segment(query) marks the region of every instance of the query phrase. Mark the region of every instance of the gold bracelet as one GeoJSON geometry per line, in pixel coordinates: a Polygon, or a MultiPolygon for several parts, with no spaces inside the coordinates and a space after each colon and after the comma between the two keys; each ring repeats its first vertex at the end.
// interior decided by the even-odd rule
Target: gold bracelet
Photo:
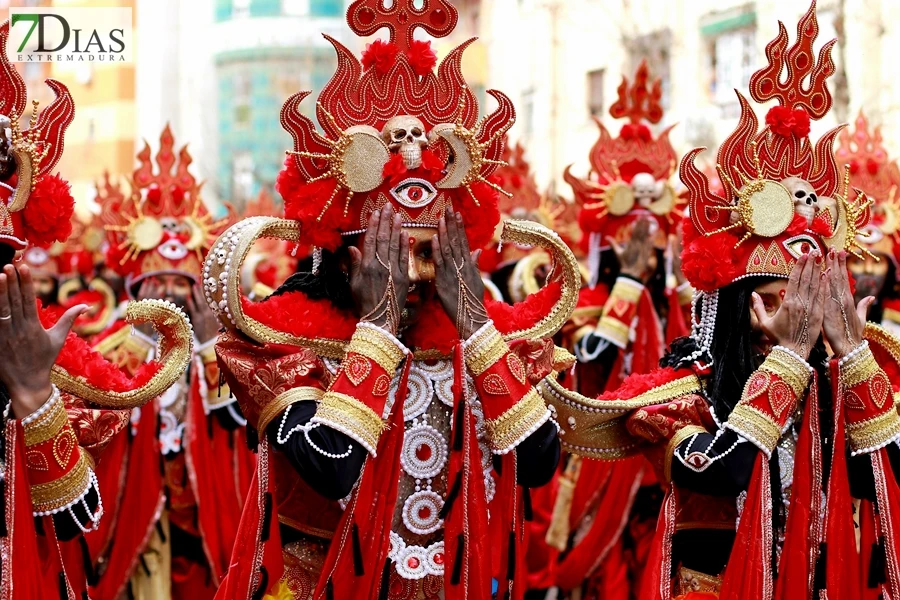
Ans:
{"type": "Polygon", "coordinates": [[[841,367],[840,374],[841,384],[846,388],[851,388],[861,383],[870,379],[880,368],[870,349],[866,347],[852,357],[841,367]]]}
{"type": "Polygon", "coordinates": [[[323,396],[315,416],[311,419],[311,423],[321,423],[345,434],[359,442],[369,453],[375,456],[378,440],[385,426],[380,416],[375,413],[371,408],[358,400],[348,395],[328,390],[323,396]]]}
{"type": "Polygon", "coordinates": [[[347,351],[362,355],[376,362],[388,373],[392,375],[404,356],[403,351],[384,333],[374,328],[366,327],[358,327],[352,337],[347,351]]]}
{"type": "Polygon", "coordinates": [[[769,456],[776,446],[781,434],[780,427],[767,415],[750,405],[739,403],[729,416],[726,426],[752,442],[769,456]]]}
{"type": "Polygon", "coordinates": [[[32,484],[31,489],[31,495],[34,513],[48,513],[60,508],[67,506],[84,494],[90,483],[90,470],[81,447],[76,447],[79,457],[74,467],[60,478],[50,482],[41,484],[32,484]]]}
{"type": "Polygon", "coordinates": [[[764,361],[760,368],[762,370],[779,377],[787,383],[793,391],[798,398],[805,390],[808,385],[811,376],[808,365],[804,363],[800,363],[797,358],[781,349],[776,347],[769,354],[764,361]]]}
{"type": "Polygon", "coordinates": [[[472,374],[476,376],[480,375],[498,361],[509,351],[509,347],[503,340],[499,333],[495,328],[491,327],[488,331],[487,337],[478,340],[479,343],[468,346],[465,351],[465,360],[468,367],[472,374]]]}
{"type": "Polygon", "coordinates": [[[257,426],[257,430],[261,435],[265,431],[266,427],[282,412],[289,406],[298,402],[312,400],[317,402],[321,401],[325,393],[322,389],[307,386],[303,386],[287,390],[279,394],[270,402],[261,409],[257,426]]]}
{"type": "Polygon", "coordinates": [[[532,388],[517,402],[505,412],[497,418],[486,422],[492,445],[495,453],[502,454],[510,451],[535,431],[550,418],[550,413],[537,391],[532,388]]]}

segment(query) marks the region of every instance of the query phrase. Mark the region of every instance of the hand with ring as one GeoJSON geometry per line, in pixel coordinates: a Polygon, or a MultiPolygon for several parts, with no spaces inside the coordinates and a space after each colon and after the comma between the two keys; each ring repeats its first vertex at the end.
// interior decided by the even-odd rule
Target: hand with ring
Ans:
{"type": "Polygon", "coordinates": [[[27,416],[39,408],[51,395],[50,371],[76,319],[90,307],[80,304],[67,310],[51,329],[44,329],[39,318],[31,272],[27,266],[17,268],[7,264],[0,275],[0,362],[0,378],[11,398],[12,414],[19,419],[27,416]]]}
{"type": "Polygon", "coordinates": [[[456,325],[460,339],[467,339],[489,320],[483,303],[484,293],[484,285],[478,265],[481,250],[470,252],[461,214],[452,212],[448,207],[444,217],[439,220],[438,234],[432,237],[432,254],[434,258],[436,274],[436,291],[446,313],[456,325]]]}
{"type": "Polygon", "coordinates": [[[403,234],[401,220],[388,203],[383,208],[372,213],[364,237],[363,250],[351,246],[350,288],[362,321],[371,323],[395,335],[398,330],[409,287],[409,277],[408,273],[409,251],[406,238],[403,234]]]}
{"type": "Polygon", "coordinates": [[[838,253],[831,249],[826,259],[827,277],[823,284],[826,289],[824,331],[825,337],[835,356],[839,358],[845,356],[862,343],[868,309],[876,299],[872,296],[866,296],[856,306],[850,289],[846,259],[847,254],[844,250],[838,253]]]}
{"type": "Polygon", "coordinates": [[[822,329],[824,303],[826,283],[824,274],[821,270],[822,257],[817,249],[809,254],[802,255],[792,269],[782,304],[772,316],[768,315],[760,295],[754,292],[752,296],[752,306],[764,335],[773,343],[792,350],[806,360],[822,329]]]}

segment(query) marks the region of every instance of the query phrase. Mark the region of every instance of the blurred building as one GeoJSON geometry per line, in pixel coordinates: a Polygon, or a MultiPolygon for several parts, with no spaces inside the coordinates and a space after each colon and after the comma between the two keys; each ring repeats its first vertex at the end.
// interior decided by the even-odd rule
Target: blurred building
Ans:
{"type": "MultiPolygon", "coordinates": [[[[540,184],[559,183],[564,167],[575,162],[573,170],[582,175],[588,170],[587,151],[598,136],[593,116],[611,123],[608,112],[623,74],[631,78],[639,62],[646,57],[655,76],[663,78],[665,117],[659,128],[678,122],[671,139],[680,152],[699,145],[711,147],[705,156],[712,163],[716,145],[735,127],[738,110],[734,89],[746,91],[750,75],[765,64],[764,47],[777,34],[777,20],[784,21],[792,41],[796,38],[796,23],[810,5],[807,0],[495,0],[482,2],[480,32],[487,49],[490,84],[511,95],[520,116],[510,135],[524,141],[540,184]]],[[[851,119],[862,106],[873,122],[883,124],[887,146],[900,154],[900,125],[896,117],[900,108],[900,84],[890,63],[900,40],[900,3],[887,0],[818,0],[819,34],[815,50],[830,38],[840,38],[833,54],[838,73],[829,80],[836,106],[827,122],[813,124],[816,135],[838,122],[851,119]]]]}

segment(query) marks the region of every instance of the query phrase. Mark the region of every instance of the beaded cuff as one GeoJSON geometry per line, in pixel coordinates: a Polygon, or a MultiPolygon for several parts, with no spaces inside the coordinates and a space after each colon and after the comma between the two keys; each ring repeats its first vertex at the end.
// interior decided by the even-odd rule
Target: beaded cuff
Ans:
{"type": "Polygon", "coordinates": [[[342,432],[359,442],[370,454],[375,455],[379,437],[384,427],[382,416],[389,395],[391,380],[400,362],[408,351],[391,335],[372,325],[360,323],[352,337],[340,369],[330,388],[323,396],[316,414],[310,422],[322,424],[342,432]]]}
{"type": "Polygon", "coordinates": [[[603,315],[594,333],[605,338],[618,347],[624,349],[628,344],[631,326],[636,314],[639,301],[644,288],[641,284],[627,277],[618,277],[604,308],[603,315]]]}
{"type": "Polygon", "coordinates": [[[891,384],[885,373],[877,363],[866,341],[865,341],[839,362],[839,391],[845,410],[846,428],[852,455],[875,452],[900,438],[900,418],[894,406],[891,384]]]}
{"type": "Polygon", "coordinates": [[[88,459],[82,452],[75,434],[69,422],[64,403],[58,389],[54,386],[50,398],[37,411],[21,420],[26,450],[25,459],[30,486],[34,515],[39,516],[58,513],[69,508],[84,498],[90,488],[93,479],[88,459]]]}
{"type": "Polygon", "coordinates": [[[289,389],[283,392],[273,399],[270,403],[263,407],[260,413],[258,425],[258,430],[261,436],[268,425],[281,413],[294,403],[311,400],[320,402],[325,394],[324,390],[318,388],[306,386],[289,389]]]}
{"type": "Polygon", "coordinates": [[[531,388],[524,397],[496,419],[488,419],[486,422],[493,452],[497,454],[505,454],[513,450],[550,418],[551,414],[536,390],[531,388]]]}
{"type": "Polygon", "coordinates": [[[797,355],[789,350],[780,346],[775,346],[758,370],[753,373],[745,386],[741,400],[732,412],[725,426],[752,442],[769,457],[773,451],[788,420],[792,415],[798,399],[806,391],[813,369],[797,355]]]}

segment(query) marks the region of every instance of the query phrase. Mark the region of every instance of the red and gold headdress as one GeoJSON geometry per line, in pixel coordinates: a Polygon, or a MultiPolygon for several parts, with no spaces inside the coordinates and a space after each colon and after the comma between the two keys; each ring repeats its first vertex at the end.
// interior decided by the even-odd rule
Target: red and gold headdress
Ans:
{"type": "Polygon", "coordinates": [[[46,247],[56,241],[65,241],[71,232],[70,220],[74,209],[74,201],[69,190],[69,184],[58,176],[50,174],[62,156],[64,133],[74,118],[74,103],[66,86],[50,78],[46,82],[56,95],[55,100],[38,114],[38,103],[33,102],[31,119],[27,130],[20,130],[19,120],[26,111],[27,92],[23,79],[9,62],[5,49],[10,28],[7,21],[0,28],[0,43],[3,47],[0,57],[0,244],[16,251],[24,250],[28,243],[46,247]]]}
{"type": "Polygon", "coordinates": [[[756,102],[779,101],[768,112],[762,130],[747,98],[737,93],[742,113],[736,129],[720,146],[716,165],[727,192],[723,197],[711,192],[709,177],[693,163],[702,148],[691,151],[682,159],[680,175],[689,192],[690,218],[684,221],[683,272],[696,290],[711,292],[744,277],[763,275],[787,278],[798,257],[811,249],[831,247],[857,251],[856,235],[869,218],[868,203],[863,196],[852,200],[853,193],[834,156],[833,144],[841,128],[831,130],[814,144],[808,139],[810,119],[821,119],[830,109],[832,100],[825,81],[835,71],[830,53],[835,40],[826,43],[815,58],[812,47],[818,32],[814,1],[798,25],[798,41],[788,49],[788,32],[780,22],[778,36],[766,46],[768,65],[750,77],[750,95],[756,102]]]}
{"type": "Polygon", "coordinates": [[[498,195],[505,192],[489,178],[501,162],[503,135],[515,121],[515,111],[509,99],[499,91],[487,91],[499,104],[494,112],[479,120],[477,98],[467,86],[461,71],[462,54],[473,40],[461,44],[439,64],[429,42],[412,39],[415,28],[421,28],[434,37],[444,37],[454,29],[458,18],[456,9],[446,0],[427,1],[421,9],[410,2],[395,2],[387,9],[383,3],[358,0],[348,8],[348,23],[353,32],[363,37],[387,27],[390,39],[371,42],[359,60],[333,37],[325,36],[338,53],[338,69],[319,96],[316,115],[325,135],[320,134],[311,120],[301,114],[299,104],[310,92],[299,92],[288,99],[281,111],[281,123],[295,141],[275,186],[285,199],[285,217],[301,222],[300,242],[332,250],[341,245],[341,236],[364,232],[370,213],[390,202],[408,227],[434,227],[447,205],[463,213],[470,244],[474,249],[489,243],[499,220],[498,195]]]}
{"type": "Polygon", "coordinates": [[[650,82],[650,74],[646,62],[642,61],[636,72],[633,85],[629,86],[625,76],[618,88],[618,99],[610,108],[610,113],[615,119],[628,118],[629,122],[623,125],[618,136],[614,138],[599,119],[595,119],[601,135],[590,151],[591,177],[584,179],[574,176],[568,167],[564,174],[565,180],[571,185],[577,202],[583,206],[578,217],[583,233],[594,234],[592,244],[598,249],[606,244],[605,238],[610,237],[622,241],[629,235],[630,227],[636,218],[643,215],[653,217],[658,224],[656,240],[660,249],[665,247],[668,234],[676,223],[675,217],[680,217],[680,199],[669,182],[677,163],[676,153],[669,140],[670,125],[656,139],[646,123],[658,124],[664,113],[660,103],[662,92],[660,79],[650,82]]]}
{"type": "Polygon", "coordinates": [[[895,160],[890,160],[887,152],[882,143],[880,127],[871,132],[865,115],[861,111],[855,122],[856,129],[852,134],[849,128],[841,131],[836,156],[837,163],[849,166],[851,186],[865,193],[873,201],[871,222],[859,230],[856,242],[871,252],[888,257],[897,262],[900,258],[900,202],[897,195],[900,190],[900,171],[895,160]]]}
{"type": "Polygon", "coordinates": [[[124,200],[114,189],[104,197],[102,211],[109,239],[107,262],[127,278],[129,290],[142,279],[155,274],[175,273],[200,281],[203,259],[216,238],[230,222],[230,218],[215,220],[204,205],[200,192],[202,184],[198,184],[189,169],[192,159],[185,145],[176,155],[174,151],[174,138],[167,124],[160,137],[160,147],[155,158],[157,170],[155,174],[149,143],[136,157],[140,164],[133,174],[131,198],[124,200]]]}

